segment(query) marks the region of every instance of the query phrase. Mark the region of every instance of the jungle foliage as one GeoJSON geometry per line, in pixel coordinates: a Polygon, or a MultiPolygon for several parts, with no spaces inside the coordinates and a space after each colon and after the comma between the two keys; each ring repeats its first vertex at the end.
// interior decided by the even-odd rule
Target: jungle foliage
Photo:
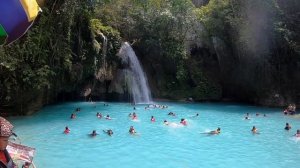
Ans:
{"type": "Polygon", "coordinates": [[[207,1],[201,6],[195,7],[196,0],[49,0],[42,7],[43,11],[27,34],[12,45],[0,47],[0,111],[5,111],[12,107],[19,113],[27,113],[27,107],[39,100],[41,105],[57,101],[56,96],[63,92],[73,92],[78,93],[85,81],[95,78],[95,72],[104,67],[104,74],[107,67],[114,69],[120,68],[119,59],[116,55],[123,41],[129,41],[135,50],[147,74],[154,97],[177,99],[192,97],[197,100],[218,100],[225,98],[271,105],[289,102],[296,102],[300,96],[299,86],[300,78],[300,21],[299,16],[300,2],[296,0],[213,0],[207,1]],[[104,57],[103,34],[109,40],[104,57]]]}

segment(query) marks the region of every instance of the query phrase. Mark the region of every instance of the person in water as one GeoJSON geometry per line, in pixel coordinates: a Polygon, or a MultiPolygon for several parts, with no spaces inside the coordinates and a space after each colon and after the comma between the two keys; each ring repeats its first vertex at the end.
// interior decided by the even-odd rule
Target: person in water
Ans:
{"type": "Polygon", "coordinates": [[[194,118],[199,116],[198,112],[195,116],[191,116],[194,118]]]}
{"type": "Polygon", "coordinates": [[[246,113],[245,120],[250,120],[250,118],[249,113],[246,113]]]}
{"type": "Polygon", "coordinates": [[[167,125],[169,125],[169,122],[166,120],[164,120],[164,124],[167,125]]]}
{"type": "Polygon", "coordinates": [[[111,120],[110,116],[108,114],[105,119],[110,120],[111,120]]]}
{"type": "Polygon", "coordinates": [[[209,134],[220,134],[221,132],[220,133],[221,129],[221,128],[218,127],[217,129],[209,132],[209,134]]]}
{"type": "Polygon", "coordinates": [[[296,134],[293,135],[296,137],[300,137],[300,130],[298,129],[296,133],[296,134]]]}
{"type": "Polygon", "coordinates": [[[254,125],[252,129],[253,130],[251,130],[253,134],[258,134],[258,130],[254,125]]]}
{"type": "Polygon", "coordinates": [[[155,120],[154,116],[151,116],[151,122],[155,122],[155,120]]]}
{"type": "Polygon", "coordinates": [[[133,112],[132,119],[133,120],[137,120],[137,116],[135,112],[133,112]]]}
{"type": "Polygon", "coordinates": [[[77,116],[73,113],[72,113],[70,118],[73,119],[77,118],[75,117],[77,116]]]}
{"type": "Polygon", "coordinates": [[[98,116],[96,117],[101,119],[102,118],[102,114],[98,112],[96,116],[98,116]]]}
{"type": "Polygon", "coordinates": [[[66,126],[64,132],[66,134],[70,133],[70,128],[69,130],[68,126],[66,126]]]}
{"type": "Polygon", "coordinates": [[[129,133],[131,134],[135,134],[136,132],[133,126],[130,126],[129,133]]]}
{"type": "Polygon", "coordinates": [[[8,121],[5,118],[1,117],[0,118],[0,168],[15,168],[17,167],[14,163],[11,157],[6,148],[7,148],[8,142],[9,137],[13,135],[16,136],[12,131],[13,127],[13,125],[8,121]]]}
{"type": "Polygon", "coordinates": [[[187,126],[187,122],[183,117],[180,122],[180,124],[185,125],[183,126],[187,126]]]}
{"type": "Polygon", "coordinates": [[[102,130],[110,136],[114,135],[113,134],[113,131],[110,129],[106,131],[104,130],[102,130]]]}
{"type": "Polygon", "coordinates": [[[94,137],[98,135],[96,131],[97,130],[93,130],[91,134],[89,135],[93,137],[94,137]]]}
{"type": "Polygon", "coordinates": [[[288,131],[291,129],[291,125],[290,127],[289,123],[286,123],[286,125],[284,129],[288,131]]]}
{"type": "Polygon", "coordinates": [[[176,116],[176,114],[172,112],[169,112],[168,115],[175,116],[176,116]]]}

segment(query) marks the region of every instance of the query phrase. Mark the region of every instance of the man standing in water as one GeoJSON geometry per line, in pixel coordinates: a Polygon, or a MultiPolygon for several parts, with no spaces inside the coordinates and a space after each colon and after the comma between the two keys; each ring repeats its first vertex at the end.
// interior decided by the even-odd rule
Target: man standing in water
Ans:
{"type": "Polygon", "coordinates": [[[16,166],[13,162],[13,161],[10,156],[6,148],[8,144],[8,140],[11,135],[13,135],[12,128],[13,130],[13,125],[8,121],[2,117],[0,117],[0,168],[16,168],[16,166]]]}

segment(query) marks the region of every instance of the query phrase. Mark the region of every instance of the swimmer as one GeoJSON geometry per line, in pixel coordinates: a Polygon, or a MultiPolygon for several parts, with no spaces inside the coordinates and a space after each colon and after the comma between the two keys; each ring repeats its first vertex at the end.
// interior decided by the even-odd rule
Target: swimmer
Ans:
{"type": "Polygon", "coordinates": [[[132,116],[132,120],[137,120],[138,119],[136,113],[134,112],[132,116]]]}
{"type": "Polygon", "coordinates": [[[183,117],[180,122],[180,124],[185,125],[183,126],[187,126],[187,123],[185,119],[183,117]]]}
{"type": "Polygon", "coordinates": [[[166,120],[164,120],[164,124],[167,125],[169,125],[169,122],[166,120]]]}
{"type": "Polygon", "coordinates": [[[253,130],[251,130],[253,134],[259,134],[258,130],[254,125],[252,129],[253,130]]]}
{"type": "Polygon", "coordinates": [[[110,116],[108,114],[105,119],[110,120],[111,120],[110,116]]]}
{"type": "Polygon", "coordinates": [[[70,118],[73,119],[77,118],[75,117],[77,116],[73,113],[72,113],[70,118]]]}
{"type": "Polygon", "coordinates": [[[133,110],[136,110],[136,107],[134,107],[133,110]]]}
{"type": "Polygon", "coordinates": [[[300,138],[300,130],[298,129],[296,133],[296,134],[293,135],[298,138],[299,136],[300,138]]]}
{"type": "Polygon", "coordinates": [[[266,117],[267,117],[265,113],[263,116],[266,117]]]}
{"type": "Polygon", "coordinates": [[[194,118],[194,117],[198,117],[199,116],[198,112],[195,116],[191,116],[194,118]]]}
{"type": "Polygon", "coordinates": [[[291,129],[291,125],[290,127],[289,123],[286,123],[286,125],[284,129],[288,131],[291,129]]]}
{"type": "Polygon", "coordinates": [[[66,134],[70,133],[70,128],[69,130],[68,126],[66,126],[64,132],[66,134]]]}
{"type": "Polygon", "coordinates": [[[261,114],[257,113],[256,112],[256,116],[259,116],[261,114]]]}
{"type": "Polygon", "coordinates": [[[88,134],[93,137],[94,137],[98,135],[96,132],[96,130],[93,130],[91,134],[88,134]]]}
{"type": "Polygon", "coordinates": [[[132,113],[129,113],[128,117],[132,117],[132,113]]]}
{"type": "Polygon", "coordinates": [[[132,125],[131,127],[130,125],[129,133],[132,134],[136,134],[137,133],[132,125]]]}
{"type": "Polygon", "coordinates": [[[101,118],[100,119],[102,118],[102,114],[101,113],[97,113],[96,117],[97,115],[97,118],[101,118]]]}
{"type": "Polygon", "coordinates": [[[222,133],[219,131],[222,129],[218,127],[217,130],[214,130],[207,133],[209,134],[213,134],[214,135],[222,133]]]}
{"type": "Polygon", "coordinates": [[[151,122],[155,122],[155,120],[154,116],[151,116],[151,122]]]}
{"type": "Polygon", "coordinates": [[[172,112],[169,112],[168,115],[175,116],[176,116],[176,114],[172,112]]]}
{"type": "Polygon", "coordinates": [[[246,115],[245,120],[249,120],[251,119],[247,116],[246,115]]]}
{"type": "Polygon", "coordinates": [[[104,129],[103,132],[109,134],[107,135],[111,136],[113,135],[113,131],[110,129],[106,131],[104,129]]]}

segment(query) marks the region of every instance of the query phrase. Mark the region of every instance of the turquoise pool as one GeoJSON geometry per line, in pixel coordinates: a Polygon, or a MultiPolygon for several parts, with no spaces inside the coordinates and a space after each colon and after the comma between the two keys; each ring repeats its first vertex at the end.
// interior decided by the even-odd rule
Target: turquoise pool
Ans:
{"type": "Polygon", "coordinates": [[[89,103],[85,102],[70,103],[46,107],[33,116],[23,117],[16,117],[8,119],[15,125],[15,131],[22,140],[22,143],[36,148],[37,152],[34,161],[38,168],[86,168],[90,167],[105,168],[131,168],[135,167],[148,168],[197,168],[201,167],[210,168],[251,168],[255,167],[264,168],[293,168],[300,167],[300,141],[292,137],[300,126],[299,119],[284,116],[279,109],[260,108],[256,107],[232,104],[217,104],[213,103],[195,104],[173,103],[158,103],[168,105],[167,109],[153,108],[145,111],[144,105],[137,105],[134,111],[131,105],[124,103],[109,103],[109,106],[103,106],[104,102],[89,103]],[[188,126],[179,126],[175,123],[168,127],[162,123],[165,119],[170,122],[179,123],[181,118],[187,118],[188,126]],[[201,133],[214,129],[221,127],[221,135],[209,135],[201,133]],[[98,111],[104,115],[108,114],[114,119],[110,120],[100,119],[95,116],[98,111]],[[78,106],[82,109],[76,114],[78,118],[71,120],[70,115],[78,106]],[[127,115],[135,111],[138,115],[138,121],[132,121],[127,115]],[[128,132],[130,126],[134,126],[139,135],[131,136],[128,132]],[[255,124],[261,134],[253,135],[250,131],[255,124]],[[102,132],[107,129],[112,129],[114,133],[112,137],[102,132]],[[87,135],[96,129],[99,135],[93,138],[87,135]],[[287,121],[293,128],[289,131],[283,130],[287,121]],[[65,126],[69,127],[71,131],[68,135],[63,133],[65,126]],[[250,114],[251,120],[243,120],[246,113],[250,114]],[[166,115],[171,111],[176,113],[176,117],[166,115]],[[157,119],[155,123],[150,122],[151,115],[157,119]],[[198,112],[200,117],[190,118],[198,112]],[[260,116],[254,116],[260,112],[260,116]],[[262,117],[264,113],[268,117],[262,117]]]}

